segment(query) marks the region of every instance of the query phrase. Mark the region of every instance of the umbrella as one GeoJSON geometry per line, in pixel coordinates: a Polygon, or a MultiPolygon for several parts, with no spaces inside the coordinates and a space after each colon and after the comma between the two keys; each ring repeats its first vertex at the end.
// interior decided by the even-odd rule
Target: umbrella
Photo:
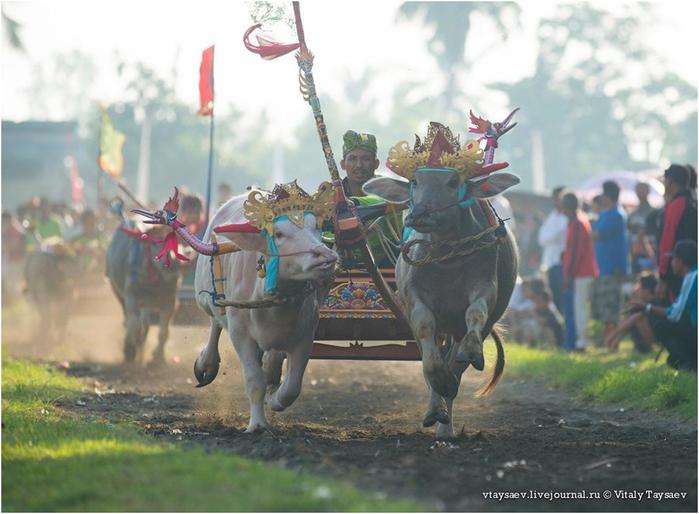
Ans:
{"type": "Polygon", "coordinates": [[[649,185],[650,191],[648,199],[649,203],[655,208],[661,208],[664,204],[664,184],[656,178],[661,173],[656,170],[638,171],[637,172],[627,171],[615,171],[602,173],[590,178],[575,190],[585,202],[590,203],[595,196],[602,193],[602,184],[608,180],[614,180],[621,188],[619,200],[620,204],[627,207],[634,207],[638,206],[639,202],[635,192],[635,186],[640,181],[645,182],[649,185]]]}

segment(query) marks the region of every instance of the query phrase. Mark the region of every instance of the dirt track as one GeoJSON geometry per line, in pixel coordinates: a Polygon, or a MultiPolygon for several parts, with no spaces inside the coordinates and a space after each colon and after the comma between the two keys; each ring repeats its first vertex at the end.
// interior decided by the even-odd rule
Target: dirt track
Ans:
{"type": "MultiPolygon", "coordinates": [[[[249,456],[290,468],[348,480],[364,488],[394,496],[418,498],[436,510],[504,510],[697,511],[697,426],[612,407],[591,407],[575,403],[570,397],[538,383],[507,380],[507,374],[492,396],[477,400],[471,395],[486,377],[468,370],[455,406],[455,426],[464,430],[460,438],[450,443],[435,443],[432,429],[421,428],[427,397],[419,363],[376,363],[313,361],[308,368],[301,397],[287,412],[269,415],[274,429],[261,435],[244,435],[248,409],[236,356],[226,338],[221,344],[222,364],[218,379],[206,388],[194,389],[191,365],[206,336],[205,327],[173,327],[167,350],[169,367],[157,371],[120,365],[122,324],[115,301],[105,294],[90,310],[70,320],[68,341],[50,348],[26,338],[23,329],[32,326],[30,319],[3,320],[4,355],[70,363],[69,373],[87,378],[94,390],[75,402],[63,404],[64,409],[101,415],[114,420],[135,419],[153,437],[249,456]],[[538,496],[553,491],[602,493],[611,490],[613,498],[550,500],[538,496]],[[483,497],[490,492],[522,492],[527,498],[500,501],[483,497]],[[688,493],[684,499],[646,499],[646,491],[688,493]],[[620,492],[643,491],[644,499],[615,499],[620,492]]],[[[155,342],[155,333],[150,333],[148,355],[155,342]]]]}

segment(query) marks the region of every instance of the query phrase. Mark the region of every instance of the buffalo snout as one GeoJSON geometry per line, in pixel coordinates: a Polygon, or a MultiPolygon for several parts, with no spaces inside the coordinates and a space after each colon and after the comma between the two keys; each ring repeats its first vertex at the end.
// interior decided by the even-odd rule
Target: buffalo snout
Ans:
{"type": "Polygon", "coordinates": [[[312,258],[314,267],[329,268],[333,266],[337,262],[338,258],[337,253],[323,245],[319,245],[311,249],[312,258]]]}

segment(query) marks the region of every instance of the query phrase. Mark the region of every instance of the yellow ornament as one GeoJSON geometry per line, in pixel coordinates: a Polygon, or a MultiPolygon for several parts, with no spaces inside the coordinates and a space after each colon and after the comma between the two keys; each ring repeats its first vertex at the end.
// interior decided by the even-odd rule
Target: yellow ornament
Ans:
{"type": "Polygon", "coordinates": [[[271,234],[274,220],[281,216],[287,216],[290,221],[299,227],[303,226],[304,212],[312,212],[316,217],[318,229],[322,226],[324,221],[331,218],[334,212],[334,192],[332,186],[329,182],[321,183],[316,194],[310,195],[300,188],[295,180],[291,183],[276,185],[271,192],[259,190],[252,190],[244,204],[245,216],[254,226],[271,234]]]}
{"type": "Polygon", "coordinates": [[[441,132],[455,150],[453,153],[443,153],[440,157],[439,162],[442,167],[454,169],[459,175],[462,182],[477,174],[484,164],[484,153],[478,140],[468,140],[461,146],[458,136],[454,136],[449,128],[437,122],[431,122],[423,142],[416,134],[416,141],[412,150],[407,141],[401,141],[390,149],[386,163],[387,167],[397,174],[412,181],[418,168],[426,167],[430,154],[432,144],[437,134],[441,132]]]}

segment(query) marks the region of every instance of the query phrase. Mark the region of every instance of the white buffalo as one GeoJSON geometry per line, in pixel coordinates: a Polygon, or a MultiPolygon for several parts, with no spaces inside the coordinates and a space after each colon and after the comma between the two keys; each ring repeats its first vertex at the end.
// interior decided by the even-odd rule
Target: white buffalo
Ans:
{"type": "MultiPolygon", "coordinates": [[[[196,265],[195,286],[198,304],[210,317],[209,340],[194,364],[195,374],[201,386],[212,382],[218,372],[219,362],[218,342],[222,329],[226,329],[240,360],[251,410],[247,433],[263,430],[268,426],[264,409],[265,398],[273,411],[281,411],[290,406],[300,394],[304,372],[311,352],[319,316],[319,307],[330,283],[338,257],[336,253],[323,244],[315,215],[307,211],[300,226],[285,217],[275,219],[271,233],[279,259],[277,293],[288,300],[283,304],[257,308],[217,307],[210,292],[214,290],[211,258],[200,254],[196,265]],[[282,366],[284,358],[288,359],[287,374],[281,383],[282,366]]],[[[225,298],[229,301],[252,302],[265,300],[265,279],[258,276],[257,269],[261,256],[269,261],[269,244],[262,233],[225,233],[219,234],[237,244],[243,251],[220,255],[225,298]]],[[[209,240],[213,227],[238,223],[245,224],[244,206],[248,193],[231,199],[218,210],[206,231],[205,241],[209,240]]]]}

